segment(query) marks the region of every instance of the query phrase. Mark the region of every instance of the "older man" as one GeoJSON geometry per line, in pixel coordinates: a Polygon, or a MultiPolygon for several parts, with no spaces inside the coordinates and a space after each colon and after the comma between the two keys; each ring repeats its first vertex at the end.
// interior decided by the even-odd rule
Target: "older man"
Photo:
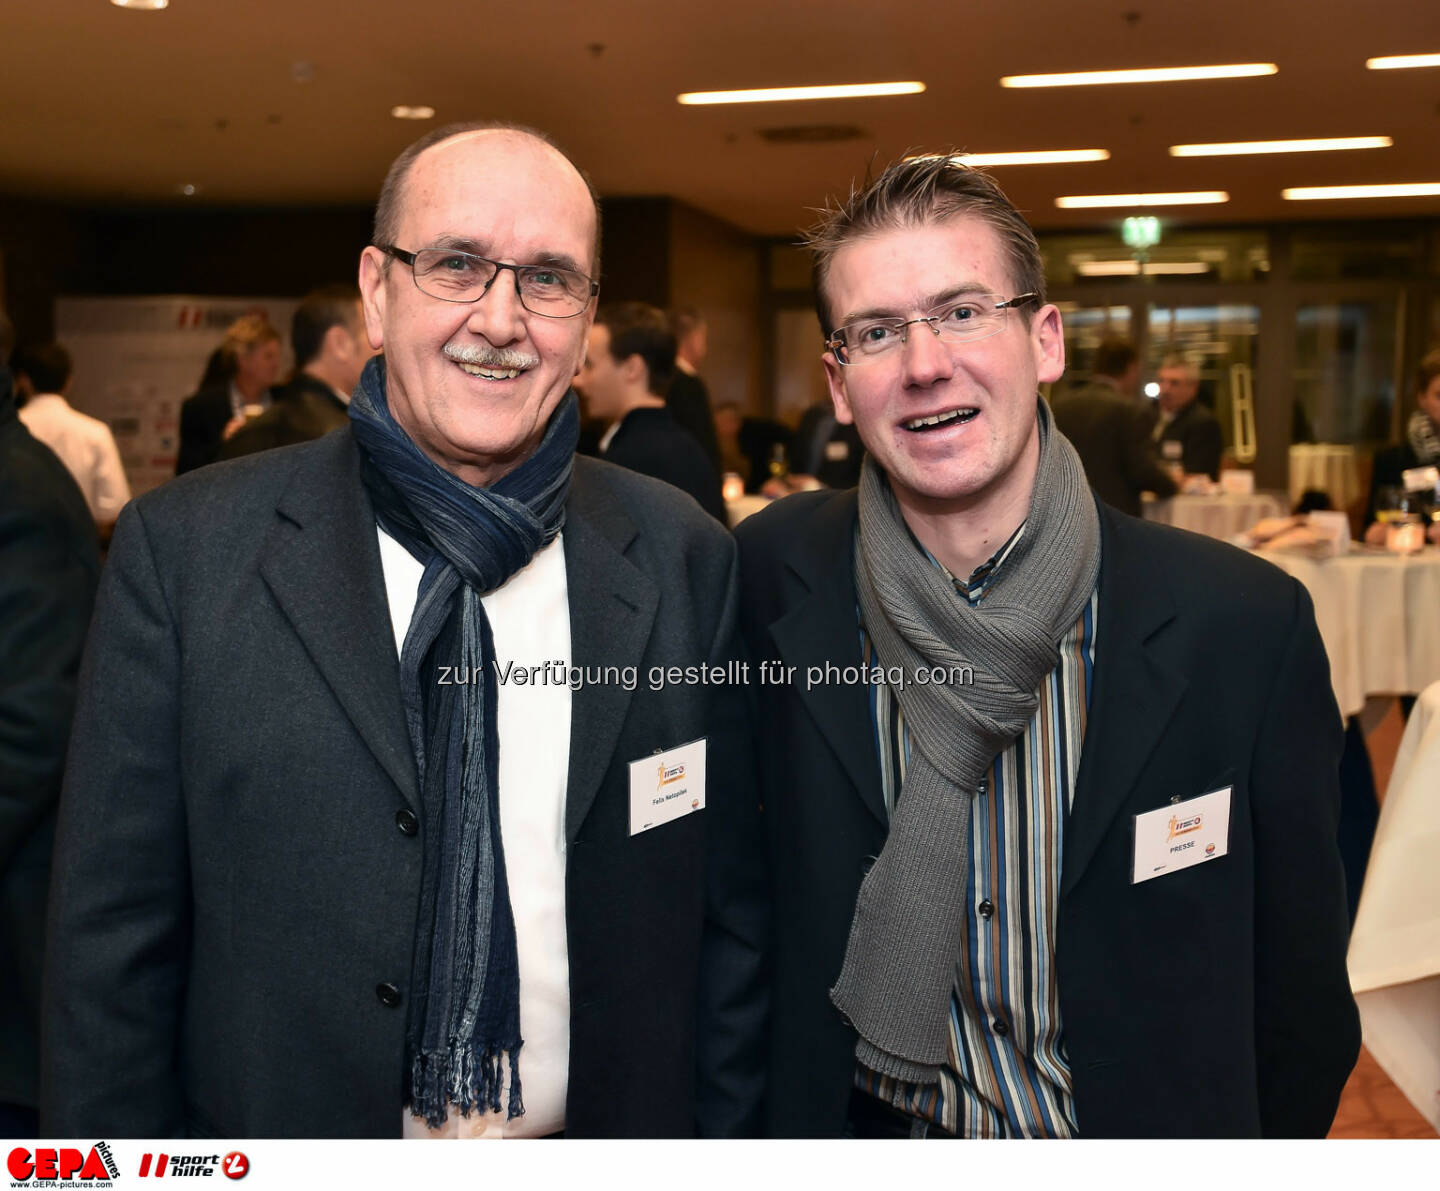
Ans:
{"type": "Polygon", "coordinates": [[[1195,364],[1182,356],[1172,355],[1165,358],[1158,372],[1159,391],[1157,418],[1152,434],[1164,462],[1179,465],[1185,475],[1205,475],[1218,481],[1223,445],[1222,431],[1218,421],[1208,408],[1198,402],[1199,378],[1195,364]]]}
{"type": "Polygon", "coordinates": [[[572,454],[579,420],[570,381],[582,361],[599,271],[598,205],[582,174],[540,134],[504,125],[443,128],[402,153],[387,177],[359,274],[373,359],[351,401],[349,431],[222,465],[156,491],[121,517],[88,656],[62,814],[47,990],[43,1128],[53,1135],[418,1136],[677,1135],[744,1131],[756,1113],[763,992],[757,981],[765,909],[747,841],[757,808],[746,783],[742,699],[714,675],[733,675],[734,554],[721,527],[663,484],[572,454]]]}
{"type": "Polygon", "coordinates": [[[1062,316],[1045,298],[1040,248],[1021,216],[987,176],[941,156],[898,163],[830,212],[812,235],[826,375],[838,419],[856,426],[868,453],[858,490],[789,497],[741,525],[742,626],[768,683],[756,686],[776,925],[769,1129],[780,1135],[1147,1136],[1324,1135],[1359,1047],[1359,1029],[1345,971],[1346,915],[1336,836],[1340,726],[1310,602],[1300,584],[1234,548],[1128,517],[1098,502],[1036,388],[1063,373],[1062,316]]]}

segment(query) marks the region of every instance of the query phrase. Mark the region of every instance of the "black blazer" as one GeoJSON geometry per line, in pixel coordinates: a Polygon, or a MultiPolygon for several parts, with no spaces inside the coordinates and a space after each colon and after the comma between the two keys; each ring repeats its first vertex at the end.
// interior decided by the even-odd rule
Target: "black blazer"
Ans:
{"type": "Polygon", "coordinates": [[[81,652],[92,609],[100,566],[95,523],[74,478],[49,447],[35,439],[17,417],[8,371],[0,363],[0,1103],[34,1106],[38,1095],[40,978],[56,807],[74,703],[81,652]]]}
{"type": "Polygon", "coordinates": [[[287,384],[272,391],[273,405],[250,421],[221,445],[218,454],[219,459],[230,459],[264,450],[310,441],[348,424],[348,408],[325,381],[301,372],[287,384]]]}
{"type": "Polygon", "coordinates": [[[233,415],[227,379],[202,389],[182,402],[180,414],[180,439],[177,458],[176,474],[180,475],[217,460],[223,440],[223,432],[233,415]]]}
{"type": "MultiPolygon", "coordinates": [[[[1341,730],[1325,656],[1305,589],[1273,566],[1209,539],[1129,518],[1101,505],[1102,547],[1094,685],[1064,853],[1055,953],[1060,1008],[1080,1134],[1084,1136],[1323,1136],[1359,1049],[1359,1028],[1345,967],[1347,917],[1336,837],[1341,730]],[[1132,886],[1132,816],[1232,784],[1231,850],[1226,857],[1132,886]]],[[[767,1127],[780,1136],[833,1136],[842,1132],[855,1065],[855,1034],[830,1003],[827,992],[840,970],[861,877],[887,830],[866,687],[827,685],[805,691],[805,666],[858,661],[857,610],[851,562],[857,503],[854,490],[787,497],[739,526],[742,629],[752,655],[798,667],[797,684],[753,686],[774,901],[774,982],[767,1127]]]]}
{"type": "MultiPolygon", "coordinates": [[[[127,506],[118,523],[85,662],[60,824],[50,926],[41,1098],[42,1130],[52,1136],[399,1137],[406,1011],[422,854],[410,815],[419,799],[374,522],[349,428],[313,443],[261,453],[168,484],[127,506]],[[400,1004],[376,991],[383,982],[401,990],[400,1004]]],[[[765,912],[742,698],[734,687],[649,684],[649,667],[728,661],[734,644],[735,556],[730,536],[664,485],[593,460],[576,459],[564,533],[574,665],[638,667],[638,685],[583,685],[573,697],[565,810],[571,1029],[567,1132],[579,1136],[671,1136],[753,1129],[760,1094],[765,912]],[[708,736],[708,804],[701,812],[631,837],[627,762],[708,736]]]]}
{"type": "Polygon", "coordinates": [[[1369,490],[1363,524],[1363,528],[1367,528],[1377,520],[1378,495],[1382,486],[1403,486],[1403,471],[1422,466],[1419,457],[1408,441],[1397,445],[1390,446],[1376,452],[1374,456],[1369,490]]]}
{"type": "Polygon", "coordinates": [[[1162,444],[1161,455],[1165,459],[1163,444],[1172,441],[1181,444],[1181,463],[1186,474],[1207,474],[1213,480],[1218,480],[1223,447],[1223,435],[1218,419],[1196,398],[1180,411],[1165,428],[1158,441],[1162,444]]]}
{"type": "Polygon", "coordinates": [[[721,471],[720,453],[708,391],[702,379],[677,368],[666,396],[666,406],[677,424],[691,435],[700,446],[718,477],[721,471]]]}
{"type": "Polygon", "coordinates": [[[680,427],[666,408],[636,408],[625,415],[602,456],[610,463],[656,478],[688,494],[708,513],[723,525],[728,524],[719,475],[691,435],[680,427]]]}
{"type": "Polygon", "coordinates": [[[1163,498],[1174,496],[1178,489],[1173,479],[1159,464],[1155,446],[1146,431],[1142,411],[1104,383],[1095,383],[1058,398],[1053,407],[1055,425],[1074,446],[1082,461],[1087,478],[1099,498],[1124,513],[1138,516],[1141,510],[1140,493],[1148,490],[1163,498]]]}

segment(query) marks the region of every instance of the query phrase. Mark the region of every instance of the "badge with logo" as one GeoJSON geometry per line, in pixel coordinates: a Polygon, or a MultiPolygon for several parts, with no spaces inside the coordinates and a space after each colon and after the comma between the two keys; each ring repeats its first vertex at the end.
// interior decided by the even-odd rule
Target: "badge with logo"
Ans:
{"type": "Polygon", "coordinates": [[[635,835],[705,808],[706,737],[629,763],[631,817],[630,834],[635,835]]]}
{"type": "Polygon", "coordinates": [[[1232,787],[1227,787],[1194,798],[1176,803],[1134,817],[1134,853],[1132,865],[1132,885],[1225,856],[1228,851],[1232,787]]]}

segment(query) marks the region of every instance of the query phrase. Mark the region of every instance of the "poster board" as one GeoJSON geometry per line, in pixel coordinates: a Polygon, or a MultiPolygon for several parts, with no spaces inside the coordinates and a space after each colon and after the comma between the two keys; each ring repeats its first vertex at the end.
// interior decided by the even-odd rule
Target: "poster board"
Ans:
{"type": "Polygon", "coordinates": [[[69,400],[76,409],[107,422],[113,432],[132,492],[137,497],[173,477],[179,442],[180,403],[196,391],[208,357],[221,342],[227,327],[244,314],[262,314],[281,332],[287,360],[282,375],[290,370],[289,326],[298,299],[180,296],[62,297],[56,301],[56,338],[69,352],[75,365],[69,400]]]}

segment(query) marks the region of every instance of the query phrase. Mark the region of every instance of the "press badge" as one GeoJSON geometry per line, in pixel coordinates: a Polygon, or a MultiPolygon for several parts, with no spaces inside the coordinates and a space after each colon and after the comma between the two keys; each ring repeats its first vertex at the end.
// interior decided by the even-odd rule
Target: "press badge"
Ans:
{"type": "Polygon", "coordinates": [[[1227,855],[1228,849],[1232,786],[1223,788],[1189,800],[1174,803],[1134,817],[1134,852],[1132,868],[1132,884],[1139,883],[1227,855]]]}
{"type": "Polygon", "coordinates": [[[1183,443],[1177,440],[1163,440],[1160,444],[1162,458],[1168,461],[1177,461],[1183,457],[1183,443]]]}
{"type": "Polygon", "coordinates": [[[705,808],[706,756],[707,738],[700,739],[629,763],[630,805],[630,832],[633,836],[705,808]]]}

